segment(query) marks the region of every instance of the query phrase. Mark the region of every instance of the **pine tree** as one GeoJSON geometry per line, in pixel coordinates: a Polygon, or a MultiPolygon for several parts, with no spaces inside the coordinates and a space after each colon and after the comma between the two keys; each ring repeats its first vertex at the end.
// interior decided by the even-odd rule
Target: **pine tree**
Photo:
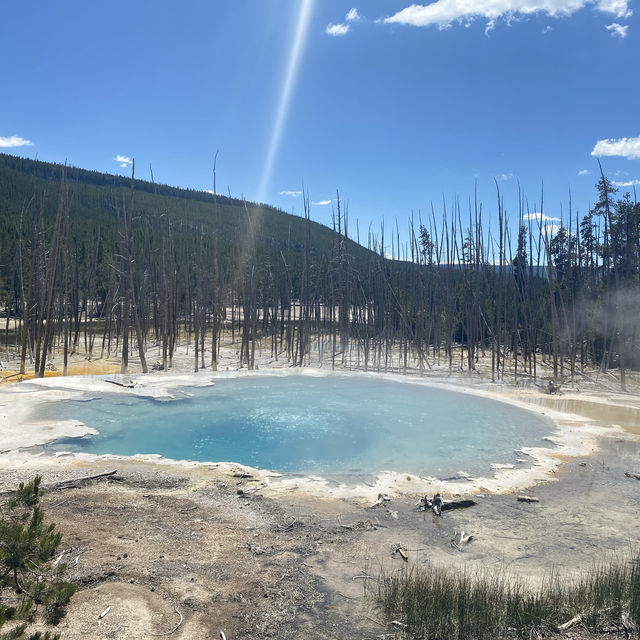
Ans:
{"type": "MultiPolygon", "coordinates": [[[[64,617],[68,603],[76,588],[73,584],[63,581],[62,577],[66,568],[64,564],[54,562],[62,537],[53,524],[44,525],[44,514],[39,504],[43,492],[40,488],[41,477],[37,477],[27,484],[21,483],[15,496],[9,501],[0,521],[0,629],[6,625],[11,628],[5,633],[0,632],[0,640],[11,640],[24,637],[28,625],[35,620],[39,609],[42,608],[42,619],[48,625],[56,625],[64,617]]],[[[60,634],[36,632],[28,636],[28,640],[56,640],[60,634]]]]}

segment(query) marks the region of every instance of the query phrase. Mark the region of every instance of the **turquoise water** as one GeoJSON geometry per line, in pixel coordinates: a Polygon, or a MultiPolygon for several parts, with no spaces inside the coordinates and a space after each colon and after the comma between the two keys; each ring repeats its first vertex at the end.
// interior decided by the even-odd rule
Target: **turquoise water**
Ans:
{"type": "MultiPolygon", "coordinates": [[[[128,455],[137,453],[160,454],[169,458],[208,461],[229,461],[278,471],[329,473],[365,473],[387,470],[445,477],[462,470],[473,475],[490,473],[490,463],[515,463],[516,448],[541,445],[541,438],[553,431],[549,421],[534,413],[492,400],[426,386],[358,376],[309,377],[305,376],[253,376],[218,380],[213,387],[183,389],[173,400],[158,400],[107,393],[101,398],[55,404],[55,415],[62,419],[76,419],[99,430],[100,435],[54,443],[54,449],[128,455]]],[[[53,415],[51,408],[43,415],[53,415]]]]}

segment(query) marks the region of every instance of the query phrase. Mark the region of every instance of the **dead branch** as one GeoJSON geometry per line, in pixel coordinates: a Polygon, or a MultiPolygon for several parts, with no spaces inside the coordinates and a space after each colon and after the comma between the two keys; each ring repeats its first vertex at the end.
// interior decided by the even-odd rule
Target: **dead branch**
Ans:
{"type": "Polygon", "coordinates": [[[516,498],[519,502],[530,503],[537,503],[539,502],[539,498],[530,496],[520,495],[516,498]]]}
{"type": "Polygon", "coordinates": [[[450,542],[451,546],[462,552],[463,550],[460,545],[468,544],[474,540],[476,536],[470,535],[466,535],[463,529],[459,532],[454,532],[454,535],[450,542]]]}
{"type": "Polygon", "coordinates": [[[116,469],[110,471],[88,476],[84,476],[79,478],[63,481],[57,483],[45,485],[43,488],[48,491],[53,491],[76,487],[87,482],[98,479],[110,477],[114,476],[119,471],[116,469]]]}
{"type": "Polygon", "coordinates": [[[419,511],[424,511],[431,510],[435,515],[440,516],[442,511],[445,511],[462,508],[467,508],[478,504],[473,500],[469,499],[463,500],[457,500],[453,501],[449,500],[444,500],[439,492],[431,499],[424,495],[416,504],[416,506],[419,511]]]}
{"type": "Polygon", "coordinates": [[[183,616],[176,606],[175,611],[179,616],[179,622],[174,628],[167,632],[163,633],[154,633],[148,632],[148,636],[149,635],[156,637],[167,636],[173,634],[181,625],[183,621],[183,616]]]}
{"type": "Polygon", "coordinates": [[[369,509],[373,509],[384,504],[385,502],[389,502],[391,500],[390,497],[386,496],[381,493],[379,493],[376,501],[367,508],[369,509]]]}
{"type": "Polygon", "coordinates": [[[115,380],[104,378],[103,377],[102,381],[105,382],[118,386],[131,389],[134,388],[134,384],[130,382],[128,383],[122,382],[115,380]]]}
{"type": "Polygon", "coordinates": [[[398,544],[394,544],[392,548],[392,556],[399,555],[402,559],[404,562],[408,562],[408,554],[406,548],[398,544]]]}
{"type": "Polygon", "coordinates": [[[110,611],[112,607],[113,606],[109,606],[98,616],[98,620],[100,620],[104,618],[110,611]]]}
{"type": "Polygon", "coordinates": [[[560,632],[566,631],[577,624],[581,622],[582,618],[582,615],[578,615],[561,625],[558,626],[557,629],[560,632]]]}

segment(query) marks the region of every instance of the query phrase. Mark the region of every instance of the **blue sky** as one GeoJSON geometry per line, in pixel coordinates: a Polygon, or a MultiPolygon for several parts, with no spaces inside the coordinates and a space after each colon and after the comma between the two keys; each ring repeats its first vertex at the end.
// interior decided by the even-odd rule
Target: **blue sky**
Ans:
{"type": "Polygon", "coordinates": [[[574,207],[584,214],[594,200],[599,157],[607,174],[627,192],[640,178],[640,88],[638,80],[640,9],[636,0],[448,0],[412,5],[406,0],[264,0],[120,1],[99,4],[70,0],[49,3],[23,0],[5,4],[0,29],[0,151],[103,171],[129,173],[128,160],[135,157],[138,177],[148,178],[151,163],[157,181],[197,189],[212,189],[213,156],[218,151],[217,190],[302,214],[301,186],[309,191],[313,219],[330,225],[336,190],[348,205],[352,233],[357,219],[363,238],[368,227],[400,225],[402,233],[409,217],[460,198],[464,213],[476,187],[487,218],[496,214],[496,178],[510,216],[517,218],[519,184],[530,212],[539,212],[543,183],[545,213],[552,218],[567,214],[570,190],[574,207]]]}

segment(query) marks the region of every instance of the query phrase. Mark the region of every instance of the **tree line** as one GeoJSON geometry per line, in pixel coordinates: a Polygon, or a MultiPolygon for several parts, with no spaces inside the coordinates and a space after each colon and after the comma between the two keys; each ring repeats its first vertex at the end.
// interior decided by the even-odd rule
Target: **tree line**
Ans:
{"type": "Polygon", "coordinates": [[[524,196],[519,197],[517,213],[509,214],[497,190],[497,215],[490,222],[477,200],[463,207],[458,200],[409,221],[408,241],[401,240],[399,229],[349,233],[349,212],[336,193],[332,230],[311,221],[308,196],[304,194],[304,216],[291,216],[264,206],[207,194],[202,198],[136,179],[134,168],[130,179],[83,178],[82,171],[44,163],[21,167],[0,163],[0,287],[5,320],[3,346],[18,353],[20,369],[43,376],[52,351],[61,352],[65,373],[71,354],[119,358],[122,372],[128,371],[133,353],[145,372],[150,348],[161,354],[158,368],[170,369],[178,345],[190,344],[194,369],[216,367],[224,341],[236,344],[243,367],[256,367],[256,347],[296,367],[314,363],[371,370],[427,370],[436,366],[473,372],[481,361],[490,363],[492,380],[513,376],[537,380],[543,373],[559,380],[585,375],[590,370],[618,370],[623,390],[630,370],[638,369],[639,347],[635,315],[640,287],[640,204],[629,193],[621,195],[602,173],[596,186],[597,204],[584,216],[570,207],[565,218],[526,210],[524,196]]]}

